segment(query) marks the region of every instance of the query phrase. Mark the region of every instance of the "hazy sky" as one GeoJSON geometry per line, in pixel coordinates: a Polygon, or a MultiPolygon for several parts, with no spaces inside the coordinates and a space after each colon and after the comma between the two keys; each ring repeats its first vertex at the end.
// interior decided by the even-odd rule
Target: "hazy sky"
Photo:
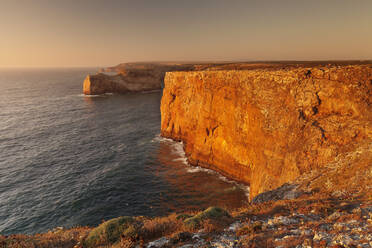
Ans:
{"type": "Polygon", "coordinates": [[[234,0],[65,0],[0,0],[0,67],[59,66],[101,66],[114,65],[122,62],[145,61],[247,60],[313,60],[336,59],[372,59],[372,0],[234,0]]]}

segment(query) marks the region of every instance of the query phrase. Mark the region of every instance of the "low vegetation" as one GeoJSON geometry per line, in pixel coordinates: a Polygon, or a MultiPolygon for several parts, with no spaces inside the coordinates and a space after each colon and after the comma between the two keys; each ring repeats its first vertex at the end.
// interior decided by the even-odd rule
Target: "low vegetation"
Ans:
{"type": "Polygon", "coordinates": [[[205,223],[209,224],[213,223],[212,226],[223,226],[227,224],[231,223],[231,217],[229,213],[225,210],[221,208],[217,207],[211,207],[191,217],[187,218],[184,222],[186,227],[192,230],[195,230],[199,228],[205,223]]]}
{"type": "Polygon", "coordinates": [[[99,247],[110,247],[114,248],[131,247],[177,247],[187,244],[200,248],[213,247],[291,247],[301,246],[320,247],[354,247],[358,244],[364,244],[360,247],[370,247],[372,243],[372,236],[370,232],[372,228],[372,201],[363,199],[319,198],[319,195],[306,195],[305,197],[289,200],[281,200],[250,205],[230,212],[217,207],[211,207],[203,211],[183,214],[172,214],[168,216],[151,218],[143,217],[120,217],[104,222],[95,228],[82,227],[65,230],[59,228],[44,234],[38,234],[33,236],[23,235],[0,236],[0,248],[39,247],[84,248],[99,247]]]}
{"type": "Polygon", "coordinates": [[[84,247],[95,247],[103,245],[111,245],[119,241],[122,234],[132,235],[133,231],[132,232],[134,219],[130,217],[118,217],[102,223],[97,227],[91,230],[84,242],[84,247]]]}
{"type": "Polygon", "coordinates": [[[221,231],[225,227],[232,222],[233,219],[227,211],[218,207],[211,207],[198,213],[174,214],[164,217],[147,218],[143,217],[120,217],[104,222],[95,228],[78,228],[67,230],[62,229],[35,236],[22,235],[0,236],[0,247],[12,248],[19,247],[82,247],[86,248],[101,247],[131,247],[135,244],[143,244],[166,236],[171,237],[171,242],[175,244],[189,240],[191,236],[191,232],[201,229],[211,232],[221,231]]]}
{"type": "Polygon", "coordinates": [[[86,237],[91,230],[91,228],[87,227],[79,227],[66,230],[62,228],[56,228],[46,233],[31,235],[25,235],[19,234],[7,236],[0,236],[0,248],[44,248],[59,247],[63,248],[72,247],[82,244],[82,240],[86,237]]]}

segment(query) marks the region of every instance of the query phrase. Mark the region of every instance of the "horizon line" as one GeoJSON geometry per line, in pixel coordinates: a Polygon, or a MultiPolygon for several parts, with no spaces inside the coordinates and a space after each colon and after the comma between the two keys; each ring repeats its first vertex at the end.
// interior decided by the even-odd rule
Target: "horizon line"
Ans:
{"type": "Polygon", "coordinates": [[[69,66],[63,65],[54,65],[50,66],[48,65],[26,66],[0,66],[0,69],[36,69],[47,68],[51,69],[56,68],[77,68],[75,69],[82,68],[102,68],[113,67],[117,66],[121,64],[140,63],[190,63],[194,64],[199,63],[201,64],[206,63],[268,63],[289,62],[293,62],[297,63],[306,62],[372,62],[372,58],[370,59],[323,59],[317,60],[319,59],[309,60],[294,60],[290,59],[278,60],[153,60],[137,61],[121,62],[117,64],[112,65],[73,65],[69,66]]]}

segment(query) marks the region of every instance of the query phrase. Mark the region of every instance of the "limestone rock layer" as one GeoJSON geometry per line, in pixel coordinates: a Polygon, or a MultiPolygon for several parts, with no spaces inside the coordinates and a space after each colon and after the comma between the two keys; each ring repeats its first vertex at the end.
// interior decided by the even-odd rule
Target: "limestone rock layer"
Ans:
{"type": "Polygon", "coordinates": [[[295,179],[301,175],[314,169],[320,168],[333,161],[337,156],[354,150],[359,144],[372,141],[372,67],[368,65],[354,65],[348,66],[318,67],[283,69],[259,69],[243,71],[208,71],[186,72],[167,72],[165,78],[165,86],[161,103],[161,136],[183,141],[186,154],[191,164],[213,169],[235,180],[250,184],[250,199],[261,193],[276,188],[295,179]]]}

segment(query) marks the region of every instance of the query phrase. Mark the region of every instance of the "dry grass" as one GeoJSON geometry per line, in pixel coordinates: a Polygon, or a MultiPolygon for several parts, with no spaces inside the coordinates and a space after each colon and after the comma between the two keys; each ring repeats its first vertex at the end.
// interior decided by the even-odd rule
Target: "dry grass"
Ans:
{"type": "Polygon", "coordinates": [[[79,227],[66,230],[62,230],[54,232],[48,232],[43,234],[29,235],[20,235],[0,236],[0,247],[3,248],[46,248],[53,247],[68,248],[73,247],[77,244],[82,241],[82,238],[86,236],[91,229],[87,227],[79,227]]]}
{"type": "Polygon", "coordinates": [[[182,219],[177,218],[177,214],[171,214],[171,215],[164,217],[157,217],[152,219],[148,219],[143,221],[143,225],[140,231],[140,235],[141,239],[146,240],[151,240],[155,239],[159,237],[166,236],[179,231],[182,231],[183,227],[183,223],[182,219]]]}
{"type": "Polygon", "coordinates": [[[263,230],[262,223],[258,221],[257,221],[253,223],[248,222],[247,225],[245,225],[238,230],[237,233],[238,236],[249,235],[256,233],[257,233],[263,230]]]}
{"type": "Polygon", "coordinates": [[[107,245],[111,245],[119,241],[123,233],[127,233],[131,234],[132,228],[135,221],[132,217],[118,217],[102,223],[97,227],[90,231],[89,235],[87,237],[84,241],[84,247],[95,247],[107,245]]]}
{"type": "Polygon", "coordinates": [[[229,213],[225,210],[221,208],[215,207],[211,207],[191,217],[184,220],[184,223],[187,229],[191,231],[196,231],[194,230],[201,229],[205,225],[206,228],[211,229],[211,225],[215,226],[216,230],[218,230],[220,226],[225,226],[231,222],[231,217],[229,213]]]}
{"type": "MultiPolygon", "coordinates": [[[[170,241],[169,247],[175,247],[191,241],[192,233],[201,230],[211,238],[221,232],[233,221],[239,220],[244,224],[236,233],[240,240],[241,247],[274,247],[280,245],[291,247],[308,242],[311,247],[322,247],[324,240],[314,243],[310,237],[305,236],[282,238],[289,235],[289,229],[302,227],[314,231],[320,231],[322,224],[346,223],[350,220],[362,221],[366,214],[360,210],[360,206],[368,206],[372,203],[363,200],[328,198],[320,199],[311,195],[307,195],[299,199],[291,200],[282,200],[274,202],[251,205],[233,212],[232,217],[223,211],[212,208],[198,213],[178,215],[172,214],[168,216],[152,218],[138,217],[129,223],[125,224],[125,228],[120,228],[110,231],[118,231],[120,237],[118,241],[113,243],[96,243],[96,247],[111,247],[115,248],[143,246],[144,244],[162,237],[168,237],[170,241]],[[321,221],[311,221],[290,225],[280,230],[266,227],[265,221],[276,216],[292,216],[293,213],[308,215],[316,215],[321,217],[321,221]],[[333,214],[342,214],[335,218],[328,218],[333,214]],[[196,224],[190,226],[190,222],[196,224]]],[[[100,238],[96,229],[80,228],[32,236],[22,235],[14,235],[10,238],[0,237],[0,247],[9,247],[13,248],[24,247],[73,247],[80,241],[79,236],[87,237],[95,233],[100,238]]],[[[108,222],[100,226],[101,230],[108,228],[108,222]]],[[[343,232],[344,230],[333,229],[333,232],[343,232]]],[[[104,241],[108,239],[101,237],[104,241]]]]}
{"type": "Polygon", "coordinates": [[[173,243],[182,242],[189,237],[188,233],[203,229],[203,232],[210,233],[214,233],[222,231],[226,226],[232,222],[232,218],[225,210],[215,207],[211,207],[204,211],[195,213],[180,214],[182,215],[173,214],[163,217],[150,218],[140,217],[133,218],[127,217],[120,217],[104,222],[94,229],[88,227],[77,229],[64,230],[31,236],[24,235],[0,236],[0,248],[6,247],[13,248],[27,247],[31,248],[58,247],[64,248],[81,247],[112,247],[116,248],[123,247],[132,247],[152,241],[165,236],[172,237],[173,243]]]}
{"type": "Polygon", "coordinates": [[[226,226],[232,222],[231,216],[224,209],[213,207],[211,207],[201,212],[197,213],[193,215],[189,213],[180,215],[172,214],[168,216],[164,217],[160,217],[149,219],[143,221],[143,225],[139,233],[141,240],[148,241],[165,236],[169,236],[173,235],[180,233],[184,233],[191,232],[203,229],[203,231],[209,233],[222,231],[226,226]]]}

